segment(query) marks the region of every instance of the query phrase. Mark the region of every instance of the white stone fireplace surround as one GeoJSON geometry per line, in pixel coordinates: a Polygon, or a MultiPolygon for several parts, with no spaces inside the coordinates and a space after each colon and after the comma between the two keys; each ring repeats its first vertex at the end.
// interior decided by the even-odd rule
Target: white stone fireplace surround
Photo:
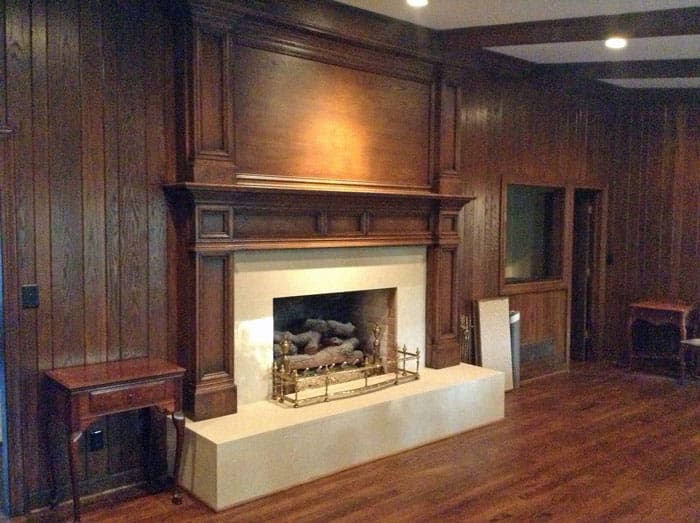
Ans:
{"type": "Polygon", "coordinates": [[[197,422],[187,420],[181,484],[214,510],[220,510],[357,465],[499,420],[504,416],[504,375],[500,372],[464,364],[438,370],[422,367],[420,380],[360,396],[307,406],[297,409],[270,401],[273,333],[273,299],[278,297],[390,288],[396,288],[396,335],[398,343],[425,354],[426,326],[426,247],[385,247],[238,251],[234,257],[234,311],[235,379],[238,390],[238,413],[197,422]],[[313,459],[309,459],[308,444],[314,442],[313,459]]]}
{"type": "Polygon", "coordinates": [[[424,354],[425,348],[426,251],[424,247],[384,247],[370,248],[301,249],[270,251],[239,251],[234,256],[234,311],[235,379],[238,389],[238,406],[268,399],[271,395],[271,376],[273,333],[273,298],[391,288],[396,288],[396,307],[398,343],[412,350],[419,348],[424,354]]]}

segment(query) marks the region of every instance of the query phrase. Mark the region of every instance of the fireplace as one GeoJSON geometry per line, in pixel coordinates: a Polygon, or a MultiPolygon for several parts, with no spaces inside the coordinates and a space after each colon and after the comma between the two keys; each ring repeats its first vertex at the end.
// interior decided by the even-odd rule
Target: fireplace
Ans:
{"type": "MultiPolygon", "coordinates": [[[[463,269],[460,248],[460,209],[474,198],[466,194],[468,177],[461,167],[462,71],[419,55],[389,52],[383,45],[376,49],[307,25],[285,15],[253,9],[245,2],[189,1],[189,9],[169,10],[175,37],[177,182],[166,186],[176,232],[171,284],[177,301],[177,360],[186,369],[184,407],[189,418],[199,421],[237,412],[238,405],[251,400],[250,386],[236,380],[258,381],[261,373],[243,374],[238,362],[254,357],[239,354],[239,341],[246,336],[269,345],[269,334],[260,335],[256,329],[231,332],[241,297],[236,295],[239,255],[254,251],[413,247],[424,248],[426,282],[421,323],[425,335],[419,340],[397,340],[411,348],[422,347],[427,368],[445,368],[461,363],[459,313],[465,302],[460,290],[463,269]]],[[[271,313],[255,317],[265,324],[271,313]]]]}
{"type": "Polygon", "coordinates": [[[188,418],[182,484],[216,510],[352,466],[500,419],[503,415],[503,373],[461,364],[459,313],[465,302],[460,287],[463,271],[459,212],[473,198],[465,193],[468,177],[461,167],[462,71],[419,55],[389,52],[385,46],[362,45],[272,11],[260,14],[245,2],[189,2],[189,10],[171,11],[176,39],[177,182],[166,187],[174,225],[171,282],[177,310],[177,360],[186,370],[183,404],[188,418]],[[421,380],[334,402],[319,403],[303,409],[282,408],[270,401],[275,298],[395,288],[396,343],[421,350],[421,380]],[[313,441],[313,459],[309,459],[309,441],[313,441]]]}
{"type": "Polygon", "coordinates": [[[427,253],[424,247],[380,247],[372,248],[297,249],[274,251],[246,251],[235,254],[234,294],[236,298],[234,305],[235,380],[237,384],[239,406],[271,398],[274,336],[275,330],[300,330],[296,327],[306,314],[355,323],[363,351],[371,348],[374,325],[379,324],[381,328],[380,340],[384,358],[388,346],[404,345],[424,352],[425,340],[427,253]],[[279,316],[275,327],[275,305],[279,316]]]}
{"type": "Polygon", "coordinates": [[[274,366],[280,366],[287,355],[287,366],[294,370],[304,371],[308,374],[338,367],[357,367],[370,363],[382,364],[394,356],[388,353],[389,348],[396,346],[395,303],[396,288],[379,289],[274,298],[273,303],[274,344],[273,349],[274,366]]]}
{"type": "Polygon", "coordinates": [[[271,397],[271,352],[273,341],[273,299],[283,297],[389,288],[396,288],[396,343],[422,351],[426,368],[443,368],[460,364],[459,210],[471,198],[395,189],[370,192],[334,187],[268,185],[241,181],[237,185],[181,183],[166,187],[175,226],[178,257],[173,271],[177,276],[178,340],[178,362],[187,369],[184,390],[184,406],[187,416],[196,421],[236,413],[237,406],[271,397]]]}

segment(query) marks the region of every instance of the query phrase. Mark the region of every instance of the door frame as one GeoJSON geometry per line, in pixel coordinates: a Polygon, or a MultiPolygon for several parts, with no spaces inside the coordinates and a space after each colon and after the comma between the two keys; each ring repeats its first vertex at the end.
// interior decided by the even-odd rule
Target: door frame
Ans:
{"type": "Polygon", "coordinates": [[[575,214],[574,210],[577,193],[586,192],[593,196],[592,209],[593,240],[592,245],[593,258],[591,267],[590,298],[590,322],[591,326],[590,335],[592,358],[596,359],[602,356],[602,346],[605,318],[605,296],[607,237],[607,220],[608,192],[607,187],[583,186],[573,186],[572,203],[571,276],[570,287],[571,291],[570,302],[570,336],[569,342],[570,358],[573,351],[573,319],[572,315],[574,311],[573,258],[576,254],[574,250],[575,234],[575,214]]]}

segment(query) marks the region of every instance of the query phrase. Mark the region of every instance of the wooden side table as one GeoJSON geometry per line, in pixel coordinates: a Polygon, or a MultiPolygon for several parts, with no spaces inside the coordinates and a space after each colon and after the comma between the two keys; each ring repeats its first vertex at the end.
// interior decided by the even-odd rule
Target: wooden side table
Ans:
{"type": "MultiPolygon", "coordinates": [[[[76,469],[79,462],[79,442],[85,431],[94,421],[103,416],[143,408],[153,408],[160,412],[171,416],[176,430],[176,447],[174,461],[174,482],[173,503],[179,504],[181,500],[178,482],[184,434],[184,416],[182,412],[182,379],[185,369],[161,359],[149,358],[134,359],[56,369],[46,372],[49,388],[54,399],[52,403],[52,418],[63,422],[67,430],[69,467],[73,499],[74,522],[80,522],[80,495],[76,469]]],[[[56,464],[53,458],[51,464],[52,506],[56,506],[57,496],[56,464]]]]}
{"type": "Polygon", "coordinates": [[[684,383],[686,366],[684,346],[680,343],[665,353],[660,353],[635,344],[634,327],[639,322],[646,322],[657,327],[668,325],[679,329],[680,341],[686,340],[693,332],[693,322],[696,309],[694,304],[677,301],[647,300],[630,304],[628,322],[629,348],[629,368],[632,369],[633,362],[638,359],[670,359],[678,362],[680,369],[680,382],[684,383]]]}

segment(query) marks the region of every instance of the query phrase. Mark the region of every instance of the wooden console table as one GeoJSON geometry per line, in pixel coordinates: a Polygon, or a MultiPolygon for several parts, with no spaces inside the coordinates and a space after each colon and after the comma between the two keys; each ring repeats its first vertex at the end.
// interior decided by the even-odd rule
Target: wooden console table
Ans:
{"type": "Polygon", "coordinates": [[[629,368],[632,369],[633,362],[638,359],[670,359],[678,362],[680,369],[680,380],[682,384],[685,379],[686,364],[685,357],[686,351],[683,344],[679,343],[667,352],[661,352],[638,346],[635,342],[635,336],[634,327],[637,322],[646,322],[657,327],[664,325],[669,325],[678,329],[680,337],[679,341],[687,340],[688,336],[693,334],[693,327],[695,308],[694,304],[677,301],[663,301],[647,300],[630,304],[628,322],[629,348],[629,368]]]}
{"type": "MultiPolygon", "coordinates": [[[[154,408],[159,412],[171,416],[176,430],[176,446],[173,471],[174,483],[173,503],[179,504],[181,500],[178,482],[184,432],[184,416],[182,412],[182,380],[185,369],[161,359],[149,358],[134,359],[56,369],[46,372],[49,387],[54,400],[52,404],[52,418],[64,423],[67,430],[69,467],[73,499],[74,522],[80,521],[80,495],[76,469],[79,462],[79,442],[84,432],[94,421],[103,416],[143,408],[154,408]]],[[[57,498],[56,462],[51,459],[52,506],[56,506],[57,498]]]]}

